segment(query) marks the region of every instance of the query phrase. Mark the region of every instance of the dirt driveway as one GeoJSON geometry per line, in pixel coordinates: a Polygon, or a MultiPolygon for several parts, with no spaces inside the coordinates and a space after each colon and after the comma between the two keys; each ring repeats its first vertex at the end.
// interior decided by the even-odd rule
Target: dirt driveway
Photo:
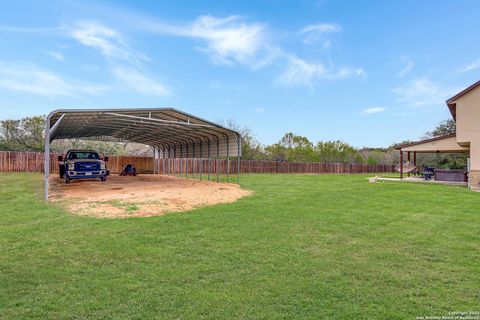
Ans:
{"type": "Polygon", "coordinates": [[[204,206],[222,203],[231,203],[244,196],[251,195],[250,191],[241,189],[238,185],[186,179],[160,175],[142,175],[134,177],[123,177],[115,175],[109,177],[105,183],[98,180],[74,180],[69,184],[65,184],[60,178],[52,176],[50,182],[51,194],[50,199],[58,203],[74,214],[93,216],[103,218],[144,217],[164,214],[170,212],[184,211],[204,206]]]}

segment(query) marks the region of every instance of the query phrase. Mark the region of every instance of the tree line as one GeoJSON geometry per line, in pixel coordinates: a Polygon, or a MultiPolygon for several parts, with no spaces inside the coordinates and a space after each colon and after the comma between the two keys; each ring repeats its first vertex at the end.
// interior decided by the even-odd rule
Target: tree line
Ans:
{"type": "MultiPolygon", "coordinates": [[[[0,121],[0,151],[34,151],[43,152],[44,148],[44,142],[45,116],[33,116],[17,120],[4,120],[0,121]]],[[[76,139],[66,139],[52,141],[51,148],[52,152],[64,153],[71,149],[91,149],[96,150],[103,154],[116,155],[128,155],[147,156],[153,154],[152,148],[144,145],[126,142],[108,142],[92,140],[76,139]]]]}
{"type": "MultiPolygon", "coordinates": [[[[413,142],[408,140],[403,141],[396,143],[384,148],[377,148],[367,147],[357,148],[341,140],[311,142],[307,137],[301,136],[290,132],[285,134],[279,141],[270,145],[263,145],[256,139],[254,133],[247,127],[241,127],[235,121],[229,120],[224,125],[240,133],[242,137],[242,158],[250,160],[265,160],[299,162],[325,162],[379,164],[399,164],[400,159],[399,155],[399,151],[394,148],[398,145],[413,142]]],[[[441,153],[435,154],[428,153],[417,155],[417,165],[430,167],[458,169],[466,167],[467,158],[467,154],[457,154],[441,153]]],[[[456,131],[455,121],[452,119],[442,121],[432,130],[425,133],[420,139],[425,139],[455,133],[456,131]]]]}
{"type": "MultiPolygon", "coordinates": [[[[396,144],[383,148],[357,148],[341,140],[311,142],[307,137],[288,132],[278,142],[268,145],[264,145],[259,142],[250,128],[241,126],[231,119],[223,123],[223,125],[240,133],[242,137],[242,158],[248,160],[265,160],[299,162],[327,162],[350,163],[383,164],[399,164],[399,153],[394,148],[396,144]]],[[[9,151],[43,151],[44,145],[44,130],[45,116],[34,116],[16,120],[0,120],[0,150],[9,151]]],[[[72,148],[83,149],[94,149],[104,154],[117,155],[124,155],[129,154],[143,156],[152,154],[152,149],[147,146],[133,143],[107,142],[91,140],[69,139],[65,140],[54,141],[51,146],[51,150],[62,153],[72,148]]],[[[466,163],[466,155],[458,154],[419,154],[416,162],[429,166],[455,168],[463,168],[466,163]]],[[[455,133],[455,121],[447,120],[442,122],[431,131],[427,132],[422,138],[428,138],[447,134],[455,133]]],[[[400,143],[406,143],[411,141],[404,141],[400,143]]]]}

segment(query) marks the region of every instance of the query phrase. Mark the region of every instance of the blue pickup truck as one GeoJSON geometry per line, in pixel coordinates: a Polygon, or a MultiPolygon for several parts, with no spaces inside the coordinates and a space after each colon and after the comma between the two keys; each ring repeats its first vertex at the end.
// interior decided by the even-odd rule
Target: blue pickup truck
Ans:
{"type": "Polygon", "coordinates": [[[65,179],[65,183],[70,183],[71,179],[83,179],[98,178],[102,181],[106,181],[108,175],[108,171],[106,167],[106,163],[108,160],[108,156],[101,159],[98,153],[92,150],[69,150],[65,157],[60,156],[58,157],[60,178],[65,179]]]}

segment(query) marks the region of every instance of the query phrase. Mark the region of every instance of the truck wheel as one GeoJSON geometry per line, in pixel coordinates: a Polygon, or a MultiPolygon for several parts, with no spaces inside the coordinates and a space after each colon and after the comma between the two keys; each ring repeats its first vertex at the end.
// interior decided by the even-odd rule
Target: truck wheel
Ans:
{"type": "Polygon", "coordinates": [[[72,181],[71,180],[69,177],[65,176],[65,183],[68,184],[72,181]]]}
{"type": "Polygon", "coordinates": [[[106,177],[102,177],[100,178],[102,182],[104,182],[108,179],[106,177]]]}

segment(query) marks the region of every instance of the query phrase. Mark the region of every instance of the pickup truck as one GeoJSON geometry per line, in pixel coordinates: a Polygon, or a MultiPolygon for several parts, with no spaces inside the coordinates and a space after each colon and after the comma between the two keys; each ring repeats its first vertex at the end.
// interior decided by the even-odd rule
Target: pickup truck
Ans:
{"type": "Polygon", "coordinates": [[[108,156],[101,159],[98,153],[92,150],[69,150],[65,156],[66,157],[58,156],[60,178],[65,179],[65,183],[70,183],[71,179],[75,179],[98,178],[102,181],[106,181],[108,173],[106,166],[106,162],[108,161],[108,156]]]}

